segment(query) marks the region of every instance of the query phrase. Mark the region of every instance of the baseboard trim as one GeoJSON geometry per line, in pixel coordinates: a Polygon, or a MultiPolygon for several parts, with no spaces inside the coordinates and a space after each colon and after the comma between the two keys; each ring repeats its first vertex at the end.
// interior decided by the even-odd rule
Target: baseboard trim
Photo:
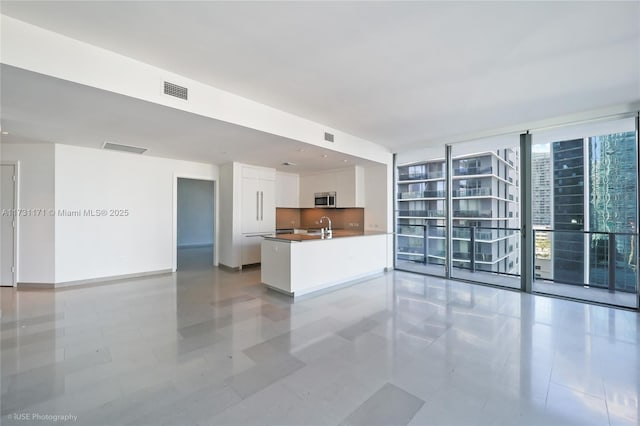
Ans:
{"type": "Polygon", "coordinates": [[[22,282],[18,282],[15,288],[24,289],[51,289],[55,288],[55,284],[53,283],[38,283],[22,282]]]}
{"type": "Polygon", "coordinates": [[[18,283],[16,287],[26,289],[30,288],[33,289],[54,289],[70,287],[91,285],[100,284],[113,281],[119,281],[156,275],[172,273],[172,269],[164,269],[160,270],[135,273],[88,279],[54,283],[18,283]]]}

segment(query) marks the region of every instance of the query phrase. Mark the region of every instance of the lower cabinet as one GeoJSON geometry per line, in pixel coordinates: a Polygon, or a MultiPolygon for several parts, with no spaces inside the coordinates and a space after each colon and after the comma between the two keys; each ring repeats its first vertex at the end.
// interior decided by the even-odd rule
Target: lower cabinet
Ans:
{"type": "Polygon", "coordinates": [[[242,234],[242,265],[247,265],[256,264],[261,262],[261,244],[263,239],[263,235],[270,235],[274,233],[272,231],[271,233],[253,234],[242,234]]]}

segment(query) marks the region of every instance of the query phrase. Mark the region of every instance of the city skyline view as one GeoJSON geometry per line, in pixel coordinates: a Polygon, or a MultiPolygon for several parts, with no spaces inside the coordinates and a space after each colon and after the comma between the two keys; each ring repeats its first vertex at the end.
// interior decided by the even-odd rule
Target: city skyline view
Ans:
{"type": "MultiPolygon", "coordinates": [[[[635,132],[631,131],[536,144],[532,144],[532,220],[535,242],[535,279],[585,287],[610,288],[608,280],[614,276],[613,288],[617,291],[634,292],[636,287],[637,239],[636,235],[637,199],[635,132]],[[610,257],[610,243],[614,247],[610,257]]],[[[452,157],[452,220],[452,274],[462,270],[519,277],[521,263],[519,257],[520,222],[519,147],[514,147],[457,156],[452,157]]],[[[397,261],[415,270],[415,264],[424,264],[424,272],[441,274],[442,270],[428,268],[434,265],[443,266],[445,261],[446,210],[445,163],[441,158],[397,166],[397,261]]]]}

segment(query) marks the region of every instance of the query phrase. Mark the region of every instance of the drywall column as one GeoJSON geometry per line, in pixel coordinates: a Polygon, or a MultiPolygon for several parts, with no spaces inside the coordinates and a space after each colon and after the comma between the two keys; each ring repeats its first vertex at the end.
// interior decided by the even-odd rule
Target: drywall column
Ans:
{"type": "Polygon", "coordinates": [[[532,226],[532,174],[531,170],[532,146],[532,138],[528,132],[520,135],[520,165],[521,179],[520,192],[521,220],[521,291],[531,293],[534,274],[533,264],[534,254],[534,246],[532,226]]]}
{"type": "Polygon", "coordinates": [[[453,248],[452,246],[453,226],[453,214],[452,191],[452,178],[453,174],[452,153],[452,145],[445,145],[445,170],[446,174],[445,213],[446,226],[445,253],[445,276],[447,279],[451,279],[453,248]]]}

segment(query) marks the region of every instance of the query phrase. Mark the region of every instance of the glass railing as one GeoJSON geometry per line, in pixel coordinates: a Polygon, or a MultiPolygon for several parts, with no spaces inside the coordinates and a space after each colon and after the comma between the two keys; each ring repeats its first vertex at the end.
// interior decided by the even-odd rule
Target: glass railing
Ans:
{"type": "Polygon", "coordinates": [[[612,293],[617,292],[635,293],[637,284],[638,234],[632,233],[612,233],[589,231],[563,230],[534,230],[535,251],[536,255],[534,260],[535,278],[539,280],[588,288],[594,288],[605,289],[612,293]]]}
{"type": "MultiPolygon", "coordinates": [[[[515,288],[520,288],[519,277],[520,272],[519,253],[520,228],[503,228],[455,226],[452,229],[453,246],[452,255],[452,276],[463,279],[479,281],[515,288]]],[[[397,228],[397,268],[437,275],[444,275],[443,262],[445,255],[445,245],[446,227],[441,225],[414,225],[400,224],[397,228]]]]}
{"type": "Polygon", "coordinates": [[[445,212],[442,210],[397,210],[397,216],[402,217],[415,217],[430,218],[428,217],[435,218],[440,218],[445,216],[445,212]]]}
{"type": "Polygon", "coordinates": [[[470,168],[461,167],[453,170],[454,176],[473,175],[477,175],[492,174],[492,166],[485,167],[468,167],[470,168]]]}
{"type": "Polygon", "coordinates": [[[432,263],[441,264],[441,260],[435,259],[437,257],[444,257],[444,246],[445,226],[412,225],[402,224],[397,226],[397,259],[402,260],[427,264],[432,263]]]}
{"type": "Polygon", "coordinates": [[[429,191],[419,191],[403,192],[399,193],[399,198],[402,199],[431,198],[445,198],[445,191],[435,190],[431,190],[429,191]]]}
{"type": "Polygon", "coordinates": [[[471,189],[461,189],[453,191],[453,197],[464,197],[485,196],[490,196],[492,193],[491,188],[473,188],[471,189]]]}
{"type": "Polygon", "coordinates": [[[443,172],[420,172],[418,173],[399,173],[398,178],[400,181],[419,180],[441,179],[445,177],[443,172]]]}
{"type": "Polygon", "coordinates": [[[493,214],[492,210],[454,210],[453,217],[463,218],[471,218],[469,217],[478,218],[492,218],[493,214]]]}

